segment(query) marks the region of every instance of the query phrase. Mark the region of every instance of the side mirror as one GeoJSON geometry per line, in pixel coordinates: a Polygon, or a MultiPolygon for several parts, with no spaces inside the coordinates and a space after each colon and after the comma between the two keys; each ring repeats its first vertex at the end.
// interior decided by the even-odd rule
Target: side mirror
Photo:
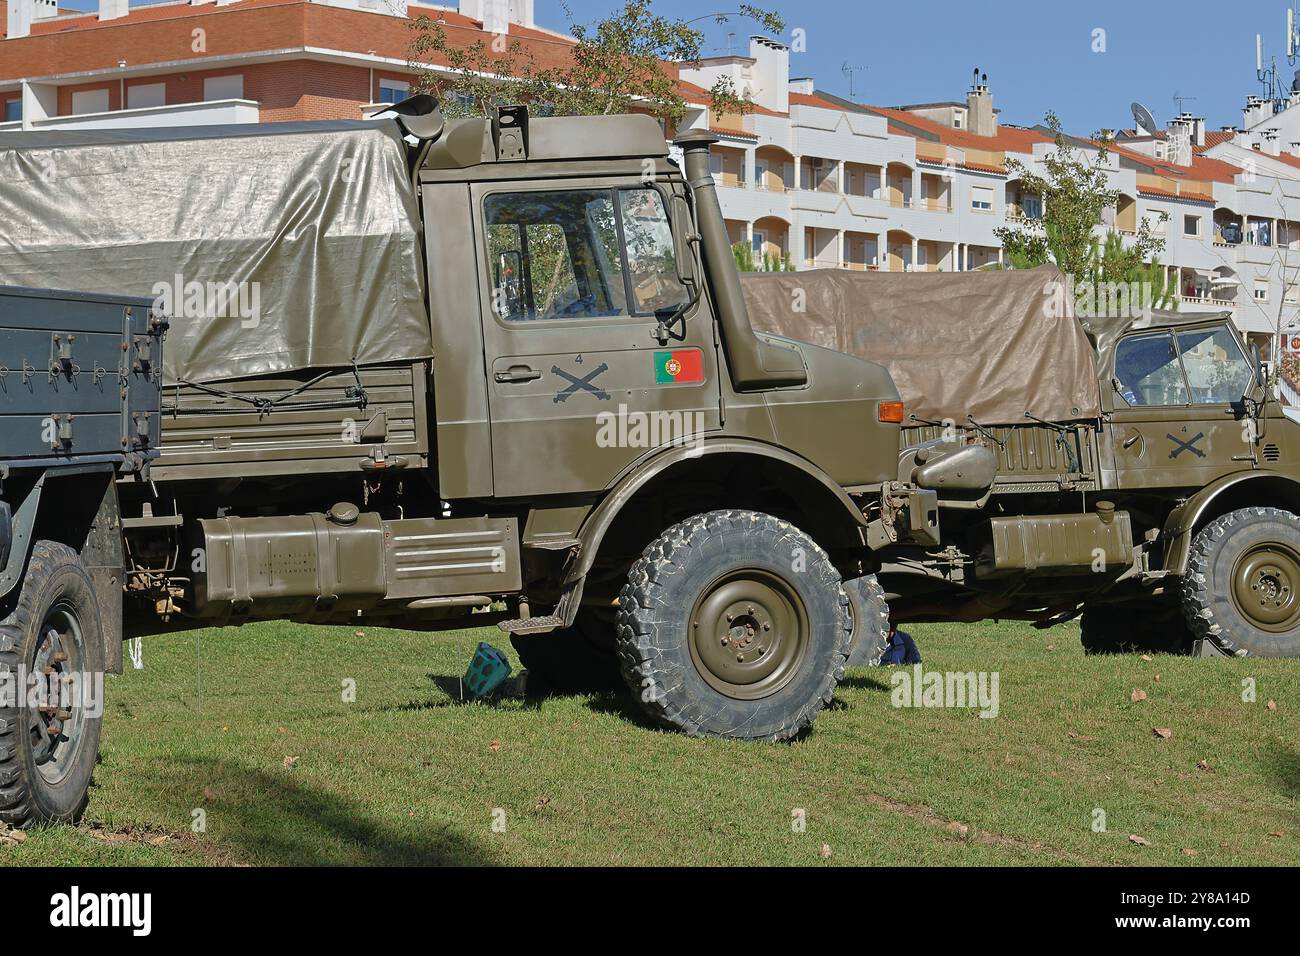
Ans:
{"type": "Polygon", "coordinates": [[[700,237],[690,230],[693,222],[691,205],[686,196],[675,194],[670,197],[676,210],[671,219],[671,225],[674,238],[674,251],[675,265],[680,281],[693,288],[697,282],[694,245],[700,242],[700,237]]]}

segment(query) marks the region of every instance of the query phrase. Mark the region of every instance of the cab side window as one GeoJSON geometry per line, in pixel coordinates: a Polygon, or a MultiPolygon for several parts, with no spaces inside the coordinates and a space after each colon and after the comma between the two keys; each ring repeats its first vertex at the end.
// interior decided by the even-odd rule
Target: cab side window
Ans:
{"type": "Polygon", "coordinates": [[[619,315],[626,312],[626,296],[613,197],[605,190],[494,194],[486,198],[485,209],[495,311],[507,320],[569,319],[619,315]]]}
{"type": "Polygon", "coordinates": [[[557,320],[642,315],[677,307],[689,299],[677,273],[672,231],[658,190],[643,188],[495,193],[485,199],[485,215],[494,312],[508,321],[557,320]]]}
{"type": "Polygon", "coordinates": [[[1115,375],[1118,394],[1131,406],[1185,405],[1190,403],[1187,387],[1172,332],[1132,336],[1121,340],[1116,350],[1115,375]]]}

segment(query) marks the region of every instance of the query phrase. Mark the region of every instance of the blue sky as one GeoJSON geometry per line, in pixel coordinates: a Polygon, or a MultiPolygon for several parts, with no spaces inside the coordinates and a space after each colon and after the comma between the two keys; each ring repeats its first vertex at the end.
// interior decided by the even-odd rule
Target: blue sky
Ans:
{"type": "MultiPolygon", "coordinates": [[[[1174,93],[1188,98],[1183,105],[1207,119],[1208,129],[1238,123],[1245,94],[1261,92],[1254,73],[1255,33],[1263,33],[1266,49],[1275,52],[1288,86],[1294,70],[1283,54],[1286,0],[1096,0],[1085,3],[1057,0],[938,0],[877,2],[758,0],[758,4],[783,14],[789,30],[804,29],[808,52],[792,56],[792,73],[815,76],[819,88],[845,96],[850,91],[842,65],[854,66],[854,94],[862,102],[885,105],[963,98],[974,66],[986,72],[1003,121],[1022,124],[1038,123],[1049,108],[1055,110],[1071,131],[1088,134],[1103,126],[1131,126],[1129,102],[1140,99],[1163,124],[1176,110],[1174,93]],[[1095,30],[1104,30],[1105,52],[1093,52],[1095,30]]],[[[724,27],[704,22],[709,52],[726,52],[730,32],[735,52],[745,52],[753,24],[737,20],[724,27]]],[[[656,0],[656,8],[666,14],[689,18],[707,12],[739,9],[739,0],[656,0]]],[[[618,0],[567,0],[579,20],[589,20],[618,9],[618,0]]],[[[536,0],[536,18],[540,24],[562,30],[567,22],[560,0],[536,0]]],[[[65,5],[93,9],[96,0],[62,0],[65,5]]]]}

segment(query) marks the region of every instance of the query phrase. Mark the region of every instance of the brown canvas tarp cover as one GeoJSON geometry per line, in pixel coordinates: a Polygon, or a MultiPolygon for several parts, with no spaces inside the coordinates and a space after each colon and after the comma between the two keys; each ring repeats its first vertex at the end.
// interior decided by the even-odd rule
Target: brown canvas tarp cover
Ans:
{"type": "Polygon", "coordinates": [[[1061,273],[1051,266],[1032,270],[953,273],[859,273],[837,270],[745,275],[742,282],[752,327],[877,362],[889,368],[909,413],[926,420],[966,422],[968,414],[982,424],[1025,424],[1025,412],[1047,420],[1062,422],[1099,416],[1094,351],[1074,315],[1061,273]]]}
{"type": "Polygon", "coordinates": [[[407,171],[406,151],[395,123],[358,121],[159,129],[35,132],[0,135],[0,284],[157,297],[157,285],[205,292],[174,311],[164,349],[166,379],[205,382],[299,370],[418,359],[431,355],[430,329],[425,311],[416,201],[407,171]],[[209,308],[208,283],[242,286],[243,298],[235,305],[215,287],[209,308]]]}

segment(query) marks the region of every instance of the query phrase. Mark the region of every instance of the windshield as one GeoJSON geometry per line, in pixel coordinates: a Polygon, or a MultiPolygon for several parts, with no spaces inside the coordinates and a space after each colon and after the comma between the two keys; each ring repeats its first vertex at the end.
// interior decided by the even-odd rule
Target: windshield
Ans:
{"type": "Polygon", "coordinates": [[[1240,400],[1249,387],[1253,374],[1236,336],[1228,327],[1222,326],[1178,332],[1166,331],[1129,336],[1121,341],[1116,349],[1115,376],[1117,391],[1129,406],[1209,404],[1230,404],[1240,400]]]}

